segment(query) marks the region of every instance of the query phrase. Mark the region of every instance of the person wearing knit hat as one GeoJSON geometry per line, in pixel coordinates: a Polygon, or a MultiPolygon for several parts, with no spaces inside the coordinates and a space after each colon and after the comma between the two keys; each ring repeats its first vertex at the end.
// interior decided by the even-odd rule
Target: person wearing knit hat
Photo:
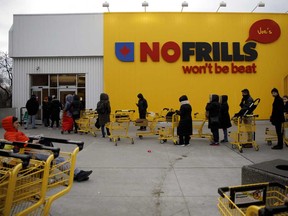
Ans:
{"type": "Polygon", "coordinates": [[[190,104],[186,95],[182,95],[179,99],[180,105],[181,103],[180,110],[176,112],[178,113],[176,114],[180,115],[180,120],[177,129],[177,134],[179,137],[179,145],[184,146],[188,145],[190,140],[190,134],[191,136],[193,132],[192,125],[192,117],[191,115],[192,111],[192,107],[190,104]]]}
{"type": "Polygon", "coordinates": [[[275,127],[277,135],[277,145],[276,145],[271,148],[275,150],[282,149],[283,149],[283,141],[282,124],[285,120],[284,115],[284,104],[282,99],[279,94],[279,91],[275,88],[274,87],[271,91],[271,93],[274,98],[274,100],[272,106],[272,113],[270,119],[271,122],[275,127]]]}

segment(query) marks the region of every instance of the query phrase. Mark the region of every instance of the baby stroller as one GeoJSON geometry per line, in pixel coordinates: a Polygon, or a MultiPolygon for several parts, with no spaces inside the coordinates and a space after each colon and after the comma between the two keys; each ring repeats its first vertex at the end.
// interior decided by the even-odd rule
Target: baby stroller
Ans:
{"type": "Polygon", "coordinates": [[[66,130],[69,134],[73,129],[73,127],[74,121],[73,123],[73,118],[67,115],[67,112],[63,112],[62,123],[62,127],[61,134],[63,134],[66,130]]]}
{"type": "Polygon", "coordinates": [[[233,148],[238,148],[238,149],[242,154],[243,150],[243,146],[244,147],[248,148],[253,146],[256,151],[260,150],[258,145],[255,141],[256,121],[256,117],[258,117],[258,115],[254,115],[253,112],[257,107],[260,101],[259,97],[257,99],[253,101],[247,109],[241,111],[234,115],[232,119],[233,123],[237,126],[237,131],[230,132],[230,136],[232,139],[231,143],[233,148]]]}

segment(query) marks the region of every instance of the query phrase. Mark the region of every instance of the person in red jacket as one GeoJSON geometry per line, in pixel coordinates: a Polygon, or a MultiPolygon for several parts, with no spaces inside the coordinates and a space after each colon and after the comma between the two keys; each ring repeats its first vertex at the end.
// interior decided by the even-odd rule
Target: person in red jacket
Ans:
{"type": "MultiPolygon", "coordinates": [[[[20,125],[18,121],[18,118],[13,116],[8,116],[3,119],[2,120],[2,126],[5,130],[4,137],[5,140],[13,142],[27,142],[29,141],[29,137],[28,137],[22,132],[18,130],[18,129],[20,125]]],[[[85,181],[89,179],[89,176],[92,172],[92,170],[88,171],[81,170],[77,168],[74,171],[74,180],[79,181],[77,182],[85,181]]],[[[41,160],[45,160],[47,159],[47,155],[40,154],[36,154],[36,159],[41,160]]],[[[62,157],[58,157],[55,159],[56,163],[56,164],[63,163],[65,159],[62,157]]],[[[15,147],[11,145],[5,145],[4,149],[11,150],[15,147]]],[[[65,168],[69,169],[69,166],[65,168]]]]}
{"type": "MultiPolygon", "coordinates": [[[[29,140],[29,138],[22,132],[18,130],[18,129],[20,125],[17,118],[13,116],[8,116],[2,120],[2,126],[5,130],[4,139],[5,139],[12,142],[16,141],[23,142],[28,142],[29,140]]],[[[9,150],[13,149],[13,146],[11,145],[5,145],[5,149],[9,150]]]]}

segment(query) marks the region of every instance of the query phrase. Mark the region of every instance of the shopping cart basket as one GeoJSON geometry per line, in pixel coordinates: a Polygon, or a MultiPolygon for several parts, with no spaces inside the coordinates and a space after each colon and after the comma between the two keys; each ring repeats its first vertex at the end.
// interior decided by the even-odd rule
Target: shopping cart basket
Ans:
{"type": "Polygon", "coordinates": [[[31,157],[28,155],[17,154],[3,150],[0,150],[0,215],[9,215],[11,208],[14,193],[10,192],[15,190],[15,180],[16,179],[18,174],[23,168],[25,169],[29,164],[31,157]],[[12,167],[7,166],[7,163],[12,160],[10,159],[12,158],[16,158],[20,159],[16,165],[12,167]]]}
{"type": "MultiPolygon", "coordinates": [[[[9,181],[9,189],[10,199],[6,202],[7,208],[5,205],[5,212],[7,212],[7,215],[26,215],[38,209],[45,201],[50,169],[52,162],[59,154],[60,148],[48,147],[42,145],[29,143],[1,141],[0,143],[2,147],[7,144],[12,145],[20,149],[20,154],[25,146],[25,151],[29,150],[29,155],[33,158],[33,152],[35,153],[37,151],[42,153],[40,154],[47,154],[46,160],[43,161],[31,159],[29,165],[25,169],[21,169],[16,176],[9,181]]],[[[6,162],[6,166],[12,168],[19,163],[19,160],[13,159],[6,162]]]]}
{"type": "Polygon", "coordinates": [[[61,147],[68,147],[73,145],[77,146],[71,151],[61,151],[58,158],[58,161],[54,160],[51,168],[50,169],[49,179],[44,209],[44,215],[48,214],[52,204],[55,200],[68,193],[71,189],[73,185],[74,175],[74,171],[78,152],[82,150],[84,146],[84,141],[78,141],[63,139],[46,137],[38,136],[31,136],[29,140],[38,140],[39,143],[44,145],[53,146],[54,144],[59,143],[61,147]],[[64,146],[68,144],[69,146],[64,146]]]}
{"type": "Polygon", "coordinates": [[[218,199],[218,207],[219,211],[222,216],[270,216],[275,215],[284,216],[288,215],[288,206],[284,202],[284,200],[287,195],[288,191],[288,187],[277,183],[257,183],[259,184],[254,184],[231,187],[218,188],[218,192],[220,196],[218,199]]]}
{"type": "Polygon", "coordinates": [[[195,138],[206,138],[211,141],[213,141],[213,135],[210,133],[205,133],[203,130],[204,126],[207,121],[207,118],[205,114],[201,114],[197,112],[195,113],[194,114],[193,129],[198,131],[196,132],[198,133],[193,133],[192,137],[195,138]]]}
{"type": "Polygon", "coordinates": [[[96,111],[90,110],[85,110],[87,111],[83,112],[80,118],[81,119],[76,120],[76,122],[78,126],[78,133],[82,134],[83,133],[87,134],[89,133],[93,135],[93,136],[97,136],[96,135],[97,128],[95,127],[95,123],[98,116],[96,111]]]}
{"type": "Polygon", "coordinates": [[[122,137],[123,138],[126,138],[131,140],[131,144],[134,144],[134,139],[128,134],[130,125],[130,121],[131,122],[133,118],[133,114],[135,113],[135,110],[117,110],[116,109],[115,114],[111,114],[110,122],[106,124],[106,127],[109,128],[110,132],[109,139],[115,143],[115,146],[117,146],[117,141],[120,141],[122,137]]]}
{"type": "Polygon", "coordinates": [[[180,118],[180,116],[176,113],[174,113],[171,117],[171,124],[170,121],[170,115],[168,119],[167,119],[170,124],[171,125],[161,127],[159,130],[159,139],[161,144],[165,143],[168,140],[172,140],[175,145],[179,144],[178,143],[178,137],[175,130],[178,126],[180,118]]]}
{"type": "Polygon", "coordinates": [[[259,146],[256,142],[255,140],[256,124],[256,119],[259,115],[246,115],[242,117],[233,118],[233,122],[237,127],[237,131],[233,131],[229,133],[229,136],[233,139],[229,142],[231,143],[233,148],[238,148],[241,153],[243,152],[243,146],[248,145],[252,145],[257,152],[259,150],[259,146]]]}

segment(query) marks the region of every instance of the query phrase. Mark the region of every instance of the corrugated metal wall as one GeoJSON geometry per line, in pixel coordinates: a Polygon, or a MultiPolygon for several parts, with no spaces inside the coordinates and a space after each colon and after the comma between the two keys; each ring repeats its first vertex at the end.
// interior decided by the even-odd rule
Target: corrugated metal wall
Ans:
{"type": "Polygon", "coordinates": [[[85,74],[86,78],[86,108],[95,108],[98,101],[100,93],[103,92],[103,57],[59,57],[55,58],[14,58],[13,67],[13,93],[12,106],[17,108],[17,115],[19,115],[19,109],[25,105],[30,96],[30,82],[29,75],[34,74],[85,74]],[[37,66],[39,68],[37,71],[37,66]]]}

